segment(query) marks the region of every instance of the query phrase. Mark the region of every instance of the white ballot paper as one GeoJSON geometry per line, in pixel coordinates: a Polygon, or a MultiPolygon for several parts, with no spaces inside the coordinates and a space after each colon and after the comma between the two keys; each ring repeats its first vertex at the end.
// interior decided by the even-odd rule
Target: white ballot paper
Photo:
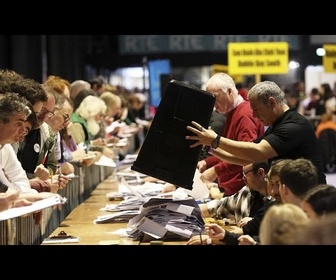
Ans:
{"type": "Polygon", "coordinates": [[[182,188],[178,188],[178,191],[183,191],[187,193],[187,194],[191,196],[196,200],[204,200],[204,199],[209,197],[209,190],[207,186],[204,182],[202,182],[200,178],[201,174],[197,168],[196,168],[194,177],[194,181],[193,185],[192,190],[190,190],[182,188]]]}
{"type": "Polygon", "coordinates": [[[67,199],[65,198],[60,197],[59,195],[55,194],[56,195],[48,198],[46,198],[35,202],[34,201],[32,205],[19,207],[9,208],[11,209],[5,210],[0,212],[0,220],[5,220],[17,217],[34,212],[49,207],[59,204],[61,204],[65,203],[67,199]]]}

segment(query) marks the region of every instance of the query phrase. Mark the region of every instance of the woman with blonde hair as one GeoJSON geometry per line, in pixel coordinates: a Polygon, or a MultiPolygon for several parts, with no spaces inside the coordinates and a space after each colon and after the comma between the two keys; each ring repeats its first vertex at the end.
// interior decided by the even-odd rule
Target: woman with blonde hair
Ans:
{"type": "Polygon", "coordinates": [[[274,205],[269,208],[266,213],[261,223],[260,228],[260,245],[287,245],[291,244],[293,239],[297,232],[299,230],[309,224],[309,219],[303,210],[299,207],[293,204],[286,203],[284,204],[274,205]]]}

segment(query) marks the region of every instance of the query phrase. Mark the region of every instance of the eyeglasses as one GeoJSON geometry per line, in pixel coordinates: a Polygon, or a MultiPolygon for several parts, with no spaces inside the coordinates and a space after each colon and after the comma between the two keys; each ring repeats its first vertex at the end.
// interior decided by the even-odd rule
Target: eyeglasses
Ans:
{"type": "Polygon", "coordinates": [[[38,115],[40,116],[44,116],[44,115],[50,118],[51,118],[56,114],[52,111],[50,111],[43,107],[42,108],[38,115]]]}
{"type": "Polygon", "coordinates": [[[61,111],[59,108],[55,107],[55,109],[59,111],[61,113],[63,117],[64,123],[66,123],[70,121],[70,116],[67,114],[61,111]]]}
{"type": "Polygon", "coordinates": [[[256,171],[253,169],[246,171],[243,170],[243,175],[245,178],[247,174],[253,171],[256,171]]]}

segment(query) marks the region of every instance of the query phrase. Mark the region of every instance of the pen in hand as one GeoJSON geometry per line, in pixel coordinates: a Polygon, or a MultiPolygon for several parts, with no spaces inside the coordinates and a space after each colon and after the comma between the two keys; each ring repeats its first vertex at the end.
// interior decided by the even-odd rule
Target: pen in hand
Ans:
{"type": "Polygon", "coordinates": [[[48,150],[47,150],[41,162],[44,166],[45,163],[47,158],[48,152],[48,150]]]}
{"type": "Polygon", "coordinates": [[[59,175],[62,175],[61,164],[58,164],[57,168],[58,170],[59,175]]]}
{"type": "Polygon", "coordinates": [[[58,164],[57,168],[58,170],[58,175],[59,173],[58,178],[59,178],[58,180],[59,188],[61,186],[61,182],[60,181],[62,174],[61,168],[61,164],[58,164]]]}

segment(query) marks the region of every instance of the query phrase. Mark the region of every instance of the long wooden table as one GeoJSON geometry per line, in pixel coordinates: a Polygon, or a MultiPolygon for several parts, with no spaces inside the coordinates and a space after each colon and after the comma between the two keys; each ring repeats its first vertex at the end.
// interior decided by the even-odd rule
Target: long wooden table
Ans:
{"type": "MultiPolygon", "coordinates": [[[[79,238],[79,242],[73,243],[64,243],[42,244],[43,245],[152,245],[156,244],[165,245],[185,245],[187,241],[185,240],[169,241],[160,241],[152,240],[152,242],[143,242],[126,237],[120,236],[118,230],[127,229],[127,222],[111,222],[96,224],[93,221],[99,216],[108,214],[109,213],[100,209],[106,206],[106,204],[117,204],[121,201],[115,200],[109,200],[106,195],[109,192],[118,192],[118,183],[116,180],[116,175],[112,174],[103,181],[97,185],[88,198],[74,209],[63,221],[49,236],[50,237],[59,235],[59,233],[63,231],[67,234],[79,238]]],[[[142,180],[147,180],[156,179],[148,176],[142,180]]],[[[223,227],[230,231],[230,226],[225,226],[223,227]]],[[[130,165],[126,165],[120,169],[128,168],[130,165]]]]}
{"type": "MultiPolygon", "coordinates": [[[[118,189],[118,183],[114,181],[115,177],[111,175],[97,186],[86,200],[76,207],[50,235],[49,237],[56,236],[63,230],[68,235],[74,236],[79,238],[79,243],[64,243],[42,244],[43,245],[150,245],[156,242],[142,242],[126,237],[122,237],[118,234],[113,232],[127,227],[127,222],[113,222],[98,224],[94,224],[93,221],[99,216],[108,214],[107,212],[100,210],[107,204],[118,203],[121,201],[110,201],[106,196],[107,193],[117,191],[118,189]]],[[[184,245],[187,241],[163,241],[162,245],[184,245]]]]}
{"type": "MultiPolygon", "coordinates": [[[[123,229],[127,227],[127,223],[119,223],[121,222],[114,223],[94,224],[93,222],[98,216],[108,214],[108,213],[99,209],[103,208],[108,203],[118,203],[109,200],[106,196],[107,192],[117,191],[118,186],[116,182],[113,182],[113,176],[111,175],[97,186],[96,188],[86,200],[76,207],[54,231],[49,237],[57,235],[62,231],[69,235],[71,235],[79,238],[79,243],[62,243],[65,245],[98,245],[103,242],[107,244],[115,243],[121,245],[138,245],[140,241],[135,241],[127,237],[121,237],[113,232],[119,229],[123,229]]],[[[60,246],[60,243],[56,244],[60,246]]]]}

